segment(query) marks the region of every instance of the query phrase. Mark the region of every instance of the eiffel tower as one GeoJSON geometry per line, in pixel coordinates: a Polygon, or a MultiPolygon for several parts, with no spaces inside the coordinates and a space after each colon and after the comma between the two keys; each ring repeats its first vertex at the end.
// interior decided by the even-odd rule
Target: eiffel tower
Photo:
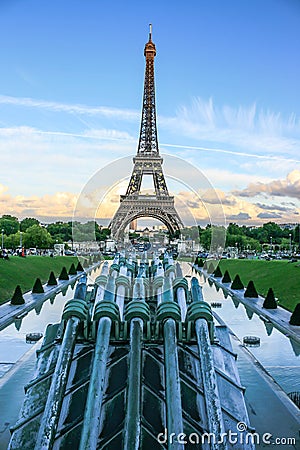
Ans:
{"type": "Polygon", "coordinates": [[[174,205],[174,197],[169,195],[162,167],[163,159],[159,153],[156,119],[154,68],[154,60],[156,53],[156,49],[155,45],[152,41],[152,27],[150,23],[149,41],[145,45],[144,53],[146,62],[142,114],[139,141],[137,153],[133,159],[134,165],[133,171],[127,189],[126,194],[120,196],[120,204],[109,226],[111,230],[112,237],[117,240],[121,239],[128,224],[134,220],[143,217],[152,217],[159,220],[167,226],[170,235],[174,235],[183,225],[174,205]],[[155,192],[155,195],[141,195],[141,188],[142,180],[144,175],[152,175],[155,192]]]}

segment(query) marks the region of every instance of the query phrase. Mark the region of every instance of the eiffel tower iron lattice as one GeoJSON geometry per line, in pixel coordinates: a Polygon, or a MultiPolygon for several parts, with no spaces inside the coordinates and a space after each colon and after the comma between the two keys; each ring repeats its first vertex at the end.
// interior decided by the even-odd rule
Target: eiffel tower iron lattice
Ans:
{"type": "Polygon", "coordinates": [[[159,153],[156,119],[154,68],[154,60],[156,53],[156,49],[155,45],[152,41],[152,31],[150,27],[149,39],[145,46],[144,54],[146,59],[142,115],[137,155],[133,158],[134,166],[127,189],[126,194],[120,196],[120,204],[109,226],[111,230],[112,237],[117,240],[121,239],[128,224],[134,220],[143,217],[151,217],[157,219],[166,225],[171,235],[173,235],[180,230],[183,225],[174,205],[174,197],[169,194],[162,167],[163,159],[159,153]],[[141,190],[142,180],[144,175],[152,175],[155,192],[155,195],[142,195],[141,190]]]}

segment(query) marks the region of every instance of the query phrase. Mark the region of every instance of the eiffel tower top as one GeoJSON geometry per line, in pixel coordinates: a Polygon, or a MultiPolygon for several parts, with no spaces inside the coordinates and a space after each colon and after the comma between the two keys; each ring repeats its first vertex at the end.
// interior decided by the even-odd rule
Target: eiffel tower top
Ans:
{"type": "Polygon", "coordinates": [[[156,54],[156,49],[155,45],[152,41],[152,24],[150,24],[149,39],[145,46],[144,53],[146,59],[145,76],[144,86],[143,103],[141,123],[139,141],[137,153],[137,156],[156,156],[159,152],[157,131],[156,122],[155,90],[154,73],[154,58],[156,54]]]}

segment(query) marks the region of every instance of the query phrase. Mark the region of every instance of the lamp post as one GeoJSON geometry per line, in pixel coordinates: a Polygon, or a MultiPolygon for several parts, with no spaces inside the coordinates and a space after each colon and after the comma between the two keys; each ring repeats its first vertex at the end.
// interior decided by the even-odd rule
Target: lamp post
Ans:
{"type": "Polygon", "coordinates": [[[289,236],[290,242],[290,254],[292,254],[292,236],[290,232],[289,236]]]}
{"type": "Polygon", "coordinates": [[[2,247],[1,248],[3,252],[4,240],[4,230],[2,227],[2,247]]]}
{"type": "Polygon", "coordinates": [[[22,250],[22,231],[20,231],[20,247],[22,250]]]}
{"type": "Polygon", "coordinates": [[[270,249],[272,253],[272,236],[270,236],[270,249]]]}

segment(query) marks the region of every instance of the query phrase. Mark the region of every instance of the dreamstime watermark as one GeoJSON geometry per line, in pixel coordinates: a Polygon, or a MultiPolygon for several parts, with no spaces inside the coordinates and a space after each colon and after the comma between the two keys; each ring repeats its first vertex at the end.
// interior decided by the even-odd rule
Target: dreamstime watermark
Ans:
{"type": "Polygon", "coordinates": [[[243,445],[250,444],[259,445],[263,444],[268,445],[291,445],[296,446],[296,437],[275,437],[270,433],[263,433],[262,435],[256,432],[249,430],[247,426],[244,422],[237,422],[236,431],[229,430],[219,435],[205,432],[201,434],[194,432],[189,434],[169,432],[167,428],[162,432],[157,435],[157,442],[161,444],[172,444],[176,443],[183,444],[202,445],[206,444],[215,446],[227,443],[234,445],[238,444],[243,445]]]}

